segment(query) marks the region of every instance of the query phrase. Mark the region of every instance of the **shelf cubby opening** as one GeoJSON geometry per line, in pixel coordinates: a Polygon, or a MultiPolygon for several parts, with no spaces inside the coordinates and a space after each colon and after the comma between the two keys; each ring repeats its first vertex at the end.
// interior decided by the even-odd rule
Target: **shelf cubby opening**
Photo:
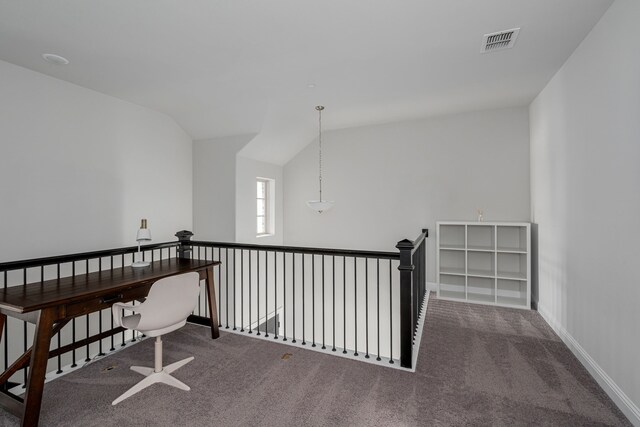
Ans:
{"type": "Polygon", "coordinates": [[[497,226],[497,251],[518,252],[527,252],[527,228],[523,226],[497,226]]]}
{"type": "Polygon", "coordinates": [[[466,273],[465,264],[465,255],[463,251],[441,249],[440,252],[440,266],[439,264],[441,274],[456,274],[463,275],[466,273]]]}
{"type": "Polygon", "coordinates": [[[518,253],[497,253],[497,276],[509,279],[520,279],[527,280],[527,255],[518,253]]]}
{"type": "Polygon", "coordinates": [[[484,250],[491,251],[495,250],[494,236],[495,236],[494,226],[490,225],[469,225],[467,228],[467,249],[474,250],[484,250]]]}
{"type": "Polygon", "coordinates": [[[467,279],[467,299],[471,301],[478,301],[482,302],[495,303],[495,279],[493,279],[482,277],[469,276],[467,279]]]}
{"type": "Polygon", "coordinates": [[[471,251],[467,251],[467,274],[478,276],[495,276],[494,261],[494,252],[471,251]]]}
{"type": "Polygon", "coordinates": [[[497,279],[497,301],[499,304],[503,304],[524,307],[527,303],[527,282],[522,280],[497,279]]]}
{"type": "Polygon", "coordinates": [[[440,244],[441,248],[460,249],[465,249],[465,225],[441,225],[439,230],[439,234],[440,244]]]}
{"type": "Polygon", "coordinates": [[[440,292],[439,296],[447,298],[465,299],[466,297],[465,292],[466,280],[464,276],[456,275],[440,274],[440,292]]]}

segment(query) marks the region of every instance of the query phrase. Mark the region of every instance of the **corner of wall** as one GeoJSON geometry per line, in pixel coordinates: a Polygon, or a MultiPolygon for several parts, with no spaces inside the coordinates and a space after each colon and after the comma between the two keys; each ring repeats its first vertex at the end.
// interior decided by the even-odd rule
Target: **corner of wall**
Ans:
{"type": "Polygon", "coordinates": [[[543,318],[569,348],[576,357],[589,372],[596,381],[605,391],[610,398],[611,398],[633,425],[640,426],[640,409],[626,394],[606,372],[588,353],[579,343],[551,314],[543,305],[539,305],[538,311],[543,318]]]}

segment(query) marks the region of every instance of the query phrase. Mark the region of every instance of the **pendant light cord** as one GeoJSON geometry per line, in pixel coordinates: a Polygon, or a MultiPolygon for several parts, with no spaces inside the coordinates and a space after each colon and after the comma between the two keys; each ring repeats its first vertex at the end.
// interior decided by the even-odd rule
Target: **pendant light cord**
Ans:
{"type": "Polygon", "coordinates": [[[322,121],[321,116],[323,107],[320,106],[315,108],[319,111],[319,117],[318,121],[319,125],[319,199],[322,203],[322,121]]]}

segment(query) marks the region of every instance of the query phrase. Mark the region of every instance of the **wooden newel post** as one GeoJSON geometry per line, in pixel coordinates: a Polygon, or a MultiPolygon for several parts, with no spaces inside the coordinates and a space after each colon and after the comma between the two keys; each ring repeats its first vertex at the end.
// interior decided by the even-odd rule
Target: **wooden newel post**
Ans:
{"type": "Polygon", "coordinates": [[[398,269],[400,272],[400,363],[402,367],[408,368],[412,368],[413,350],[413,334],[415,321],[414,316],[414,311],[412,306],[413,298],[413,293],[412,278],[414,267],[412,260],[412,252],[414,248],[414,243],[407,239],[398,242],[396,246],[400,253],[400,263],[398,269]]]}
{"type": "Polygon", "coordinates": [[[190,244],[191,237],[193,236],[193,233],[187,230],[183,230],[176,233],[175,236],[179,239],[180,245],[177,249],[177,257],[184,259],[192,259],[192,247],[190,244]]]}

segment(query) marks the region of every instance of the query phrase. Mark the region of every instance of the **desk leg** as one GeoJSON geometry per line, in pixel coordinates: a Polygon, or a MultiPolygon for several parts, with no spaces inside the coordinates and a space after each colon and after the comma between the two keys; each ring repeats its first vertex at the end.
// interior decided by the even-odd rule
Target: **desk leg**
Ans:
{"type": "Polygon", "coordinates": [[[52,329],[54,321],[54,309],[50,308],[41,310],[35,332],[27,383],[22,420],[22,426],[37,426],[38,422],[42,399],[47,363],[49,356],[50,341],[52,336],[52,329]]]}
{"type": "Polygon", "coordinates": [[[219,338],[219,328],[218,319],[216,298],[214,280],[213,267],[206,268],[206,276],[207,294],[210,314],[212,339],[216,339],[219,338]]]}

